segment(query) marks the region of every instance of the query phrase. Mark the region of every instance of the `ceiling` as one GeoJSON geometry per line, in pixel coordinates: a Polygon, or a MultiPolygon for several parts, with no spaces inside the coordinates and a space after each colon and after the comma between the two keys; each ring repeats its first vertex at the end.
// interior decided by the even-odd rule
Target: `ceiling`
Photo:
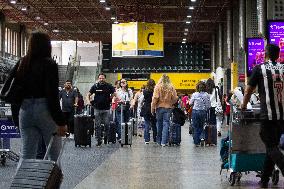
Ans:
{"type": "Polygon", "coordinates": [[[233,0],[196,0],[196,2],[191,2],[191,0],[105,0],[105,3],[101,3],[100,0],[17,0],[15,4],[10,0],[0,0],[0,7],[9,22],[16,22],[24,25],[29,29],[41,28],[47,31],[51,36],[53,40],[68,40],[91,41],[96,41],[111,42],[111,26],[116,20],[119,22],[129,22],[134,21],[164,23],[164,37],[166,42],[180,42],[185,38],[190,42],[209,42],[214,31],[218,27],[217,23],[226,21],[226,9],[232,4],[233,0]],[[189,9],[190,6],[194,6],[193,10],[189,9]],[[111,10],[106,10],[107,6],[111,10]],[[192,18],[187,18],[188,14],[192,18]],[[110,19],[113,16],[115,20],[110,19]],[[187,24],[186,21],[192,22],[187,24]],[[188,28],[188,32],[184,31],[188,28]]]}

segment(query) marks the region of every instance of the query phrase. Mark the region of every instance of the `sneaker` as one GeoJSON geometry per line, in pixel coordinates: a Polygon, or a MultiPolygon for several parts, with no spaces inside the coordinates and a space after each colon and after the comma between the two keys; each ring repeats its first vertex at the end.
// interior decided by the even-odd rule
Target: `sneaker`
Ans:
{"type": "Polygon", "coordinates": [[[96,145],[98,147],[100,147],[102,143],[102,141],[98,141],[96,145]]]}
{"type": "Polygon", "coordinates": [[[145,144],[149,144],[149,142],[145,142],[145,144]]]}
{"type": "Polygon", "coordinates": [[[161,144],[162,147],[165,147],[167,145],[165,144],[161,144]]]}
{"type": "Polygon", "coordinates": [[[221,132],[219,130],[217,135],[219,136],[217,137],[221,137],[221,132]]]}
{"type": "Polygon", "coordinates": [[[121,143],[121,139],[118,139],[118,142],[121,143]]]}
{"type": "Polygon", "coordinates": [[[104,144],[107,144],[108,142],[108,141],[107,137],[104,137],[104,144]]]}
{"type": "Polygon", "coordinates": [[[70,139],[74,139],[74,134],[70,134],[69,137],[70,139]]]}

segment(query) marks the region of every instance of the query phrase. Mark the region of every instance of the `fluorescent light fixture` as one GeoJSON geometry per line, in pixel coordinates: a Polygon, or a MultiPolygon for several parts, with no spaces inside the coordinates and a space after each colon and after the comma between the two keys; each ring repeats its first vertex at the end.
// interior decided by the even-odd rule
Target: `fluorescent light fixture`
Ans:
{"type": "Polygon", "coordinates": [[[38,16],[35,17],[36,20],[40,20],[40,17],[38,16]]]}
{"type": "Polygon", "coordinates": [[[196,0],[191,0],[191,2],[196,2],[196,0]]]}
{"type": "Polygon", "coordinates": [[[46,26],[49,24],[46,22],[43,24],[46,26]]]}
{"type": "Polygon", "coordinates": [[[58,29],[54,29],[53,31],[54,33],[58,33],[60,31],[58,29]]]}
{"type": "Polygon", "coordinates": [[[186,38],[183,38],[183,41],[186,41],[186,38]]]}
{"type": "Polygon", "coordinates": [[[11,0],[10,3],[12,4],[16,4],[16,0],[11,0]]]}
{"type": "Polygon", "coordinates": [[[105,7],[105,10],[109,11],[111,8],[109,7],[105,7]]]}
{"type": "Polygon", "coordinates": [[[191,15],[187,15],[187,18],[191,18],[192,16],[191,15]]]}
{"type": "Polygon", "coordinates": [[[114,21],[114,24],[118,24],[119,22],[118,21],[114,21]]]}
{"type": "Polygon", "coordinates": [[[185,28],[185,31],[188,32],[190,30],[187,28],[185,28]]]}
{"type": "Polygon", "coordinates": [[[21,9],[22,11],[26,11],[27,9],[27,7],[22,7],[21,9]]]}
{"type": "Polygon", "coordinates": [[[117,19],[113,16],[112,15],[111,20],[114,20],[117,19]]]}
{"type": "Polygon", "coordinates": [[[191,22],[190,21],[186,21],[186,24],[190,24],[191,22]]]}
{"type": "Polygon", "coordinates": [[[187,43],[185,42],[187,41],[182,41],[183,44],[187,43]]]}
{"type": "Polygon", "coordinates": [[[107,1],[103,0],[100,0],[100,3],[105,3],[107,1]]]}
{"type": "Polygon", "coordinates": [[[195,8],[192,6],[190,6],[189,9],[192,10],[195,8]]]}
{"type": "Polygon", "coordinates": [[[189,34],[185,32],[184,35],[188,35],[189,34]]]}

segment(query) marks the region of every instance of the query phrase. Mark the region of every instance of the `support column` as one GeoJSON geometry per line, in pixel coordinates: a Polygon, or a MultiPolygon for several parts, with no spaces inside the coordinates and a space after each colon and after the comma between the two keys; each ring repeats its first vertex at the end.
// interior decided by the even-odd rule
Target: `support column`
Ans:
{"type": "Polygon", "coordinates": [[[258,22],[258,32],[261,37],[265,37],[266,35],[266,28],[267,12],[267,1],[265,0],[257,0],[257,10],[258,20],[257,18],[258,22]]]}
{"type": "Polygon", "coordinates": [[[216,42],[215,33],[213,33],[212,36],[211,51],[211,68],[212,72],[215,72],[215,68],[216,62],[215,64],[216,58],[215,60],[216,52],[216,42]]]}
{"type": "Polygon", "coordinates": [[[6,33],[5,28],[5,17],[3,13],[0,13],[0,24],[1,22],[0,27],[0,31],[1,29],[0,34],[1,36],[0,37],[1,41],[0,39],[0,49],[1,53],[0,51],[2,57],[4,57],[5,53],[5,31],[6,33]]]}
{"type": "Polygon", "coordinates": [[[232,24],[233,24],[232,21],[232,12],[231,10],[227,10],[227,54],[228,62],[231,63],[233,59],[233,41],[232,24]]]}
{"type": "Polygon", "coordinates": [[[222,62],[223,58],[223,50],[222,46],[223,48],[222,40],[222,36],[223,38],[222,33],[222,25],[223,24],[219,23],[218,30],[218,56],[219,54],[218,59],[218,67],[222,67],[223,65],[223,60],[222,62]]]}
{"type": "Polygon", "coordinates": [[[245,49],[245,40],[246,36],[245,29],[246,24],[245,23],[245,0],[239,0],[239,45],[240,49],[245,49]]]}

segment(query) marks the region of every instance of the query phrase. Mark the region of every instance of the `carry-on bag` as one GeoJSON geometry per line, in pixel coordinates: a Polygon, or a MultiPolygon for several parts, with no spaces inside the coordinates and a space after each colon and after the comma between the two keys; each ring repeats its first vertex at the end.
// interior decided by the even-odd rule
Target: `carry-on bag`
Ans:
{"type": "Polygon", "coordinates": [[[91,115],[91,108],[90,106],[86,106],[85,109],[84,114],[75,114],[74,117],[74,133],[75,147],[80,146],[87,146],[91,147],[91,138],[94,132],[94,121],[92,116],[91,115]]]}
{"type": "Polygon", "coordinates": [[[216,125],[211,125],[207,124],[204,129],[205,131],[205,144],[208,145],[217,145],[217,130],[216,125]]]}
{"type": "Polygon", "coordinates": [[[116,143],[116,129],[115,114],[115,110],[113,110],[112,113],[112,120],[110,121],[109,128],[108,139],[108,143],[114,143],[112,144],[116,143]]]}
{"type": "Polygon", "coordinates": [[[49,143],[43,160],[35,159],[27,159],[23,160],[19,169],[13,180],[10,188],[13,189],[22,189],[26,188],[33,189],[59,189],[63,179],[63,175],[60,164],[61,158],[63,151],[63,149],[65,145],[66,139],[64,140],[61,151],[58,158],[57,162],[47,160],[47,157],[50,151],[53,141],[55,133],[51,138],[50,142],[49,143]]]}
{"type": "Polygon", "coordinates": [[[170,146],[175,144],[176,145],[180,145],[181,141],[181,125],[180,125],[176,123],[172,123],[170,124],[169,133],[169,144],[170,146]]]}
{"type": "Polygon", "coordinates": [[[133,136],[137,136],[138,130],[138,123],[137,112],[136,114],[134,109],[133,112],[134,117],[130,120],[133,127],[133,136]]]}
{"type": "Polygon", "coordinates": [[[123,106],[125,105],[121,104],[121,147],[123,147],[123,145],[130,145],[131,148],[132,142],[132,136],[133,130],[133,126],[130,121],[128,122],[124,122],[124,116],[123,112],[124,108],[123,106]]]}

